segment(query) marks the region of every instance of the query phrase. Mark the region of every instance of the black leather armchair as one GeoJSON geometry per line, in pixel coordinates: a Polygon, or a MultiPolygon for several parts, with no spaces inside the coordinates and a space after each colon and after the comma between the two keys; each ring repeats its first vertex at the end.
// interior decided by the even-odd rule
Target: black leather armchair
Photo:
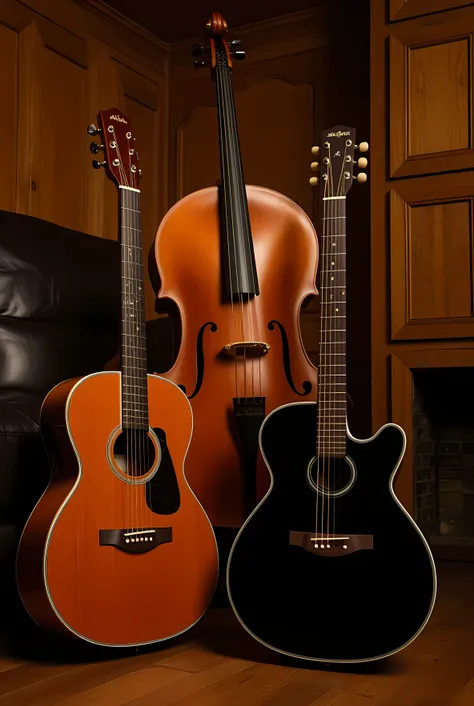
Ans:
{"type": "Polygon", "coordinates": [[[118,243],[69,230],[32,217],[0,211],[0,581],[4,588],[13,587],[15,553],[20,534],[27,517],[46,486],[49,478],[48,461],[39,433],[38,422],[42,401],[51,388],[65,379],[101,370],[116,354],[119,340],[120,312],[120,248],[118,243]]]}

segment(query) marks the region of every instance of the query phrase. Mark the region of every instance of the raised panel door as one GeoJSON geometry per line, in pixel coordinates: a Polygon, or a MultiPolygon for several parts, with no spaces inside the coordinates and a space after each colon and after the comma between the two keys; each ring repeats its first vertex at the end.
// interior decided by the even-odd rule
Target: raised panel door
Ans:
{"type": "Polygon", "coordinates": [[[389,35],[390,75],[390,176],[397,177],[426,174],[474,167],[472,40],[474,29],[474,5],[442,16],[442,20],[427,23],[423,18],[394,26],[389,35]]]}
{"type": "Polygon", "coordinates": [[[460,338],[474,336],[473,219],[474,173],[432,177],[394,184],[390,194],[391,298],[391,331],[393,340],[460,338]]]}

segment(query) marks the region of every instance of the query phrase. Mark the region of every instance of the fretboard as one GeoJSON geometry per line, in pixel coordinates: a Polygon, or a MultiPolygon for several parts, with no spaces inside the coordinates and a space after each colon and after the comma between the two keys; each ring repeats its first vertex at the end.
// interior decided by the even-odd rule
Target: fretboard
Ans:
{"type": "Polygon", "coordinates": [[[321,300],[320,357],[318,372],[318,443],[319,455],[344,457],[346,449],[346,414],[347,410],[346,393],[346,224],[346,197],[323,198],[323,232],[321,240],[321,261],[320,278],[321,300]]]}
{"type": "Polygon", "coordinates": [[[221,192],[223,200],[221,211],[224,222],[225,251],[222,261],[227,271],[226,275],[228,295],[235,299],[240,295],[257,295],[259,291],[248,209],[248,204],[241,157],[234,99],[229,67],[217,64],[216,69],[217,100],[222,188],[221,192]]]}
{"type": "Polygon", "coordinates": [[[122,316],[121,366],[122,376],[122,424],[124,428],[133,428],[148,429],[147,365],[143,262],[142,255],[140,197],[140,191],[120,186],[120,226],[121,232],[122,316]]]}

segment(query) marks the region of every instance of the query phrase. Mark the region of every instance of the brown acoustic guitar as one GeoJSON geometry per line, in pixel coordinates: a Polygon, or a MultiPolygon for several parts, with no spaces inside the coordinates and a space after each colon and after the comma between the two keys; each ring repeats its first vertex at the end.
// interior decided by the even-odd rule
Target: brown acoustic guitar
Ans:
{"type": "Polygon", "coordinates": [[[280,405],[315,398],[317,374],[304,349],[299,320],[301,307],[307,298],[315,295],[315,280],[318,261],[318,246],[314,228],[309,218],[295,202],[278,192],[257,186],[245,186],[232,85],[232,60],[243,58],[244,52],[235,48],[240,43],[236,40],[228,44],[224,38],[228,25],[219,13],[213,13],[207,27],[210,35],[208,47],[196,45],[196,66],[209,66],[216,84],[221,170],[221,184],[197,191],[182,198],[165,216],[156,236],[154,254],[150,259],[150,274],[157,297],[157,311],[170,313],[181,341],[176,361],[165,377],[182,386],[193,405],[195,427],[187,467],[189,481],[214,525],[233,528],[239,527],[268,488],[268,474],[258,449],[258,432],[265,415],[280,405]]]}
{"type": "Polygon", "coordinates": [[[136,149],[130,120],[117,109],[99,112],[99,129],[89,125],[89,134],[99,134],[103,145],[93,143],[91,151],[105,150],[106,162],[93,161],[95,167],[105,166],[108,175],[119,186],[120,203],[122,318],[121,371],[100,372],[60,383],[45,398],[41,412],[41,429],[51,461],[52,473],[50,484],[32,512],[21,537],[17,559],[17,583],[22,600],[30,616],[46,630],[66,633],[100,645],[115,646],[141,645],[161,641],[186,631],[203,615],[214,593],[218,570],[217,546],[210,521],[187,483],[183,466],[192,434],[193,420],[191,406],[185,395],[174,383],[154,375],[147,375],[139,177],[136,149]]]}

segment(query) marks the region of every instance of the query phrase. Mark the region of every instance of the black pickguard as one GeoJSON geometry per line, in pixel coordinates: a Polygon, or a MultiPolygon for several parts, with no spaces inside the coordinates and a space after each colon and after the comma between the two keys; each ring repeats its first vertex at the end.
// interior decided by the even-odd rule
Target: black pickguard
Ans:
{"type": "Polygon", "coordinates": [[[231,550],[227,574],[228,593],[238,618],[255,637],[277,651],[304,658],[324,661],[359,662],[387,656],[404,646],[416,636],[431,614],[436,590],[436,577],[431,555],[420,533],[390,492],[390,478],[403,450],[404,440],[399,428],[389,424],[370,442],[356,442],[347,437],[347,452],[357,468],[356,482],[348,492],[333,501],[335,532],[339,534],[373,535],[373,549],[356,551],[342,556],[316,555],[299,546],[289,546],[289,531],[315,532],[316,494],[307,481],[307,467],[316,449],[317,403],[298,403],[282,407],[266,418],[261,433],[261,448],[273,475],[273,485],[269,494],[244,525],[231,550]]]}
{"type": "Polygon", "coordinates": [[[173,462],[169,449],[166,442],[166,434],[164,430],[160,428],[155,428],[154,431],[159,440],[162,454],[160,465],[157,471],[151,480],[145,484],[146,502],[151,511],[156,514],[165,515],[169,515],[174,513],[179,509],[180,503],[180,493],[173,462]]]}

